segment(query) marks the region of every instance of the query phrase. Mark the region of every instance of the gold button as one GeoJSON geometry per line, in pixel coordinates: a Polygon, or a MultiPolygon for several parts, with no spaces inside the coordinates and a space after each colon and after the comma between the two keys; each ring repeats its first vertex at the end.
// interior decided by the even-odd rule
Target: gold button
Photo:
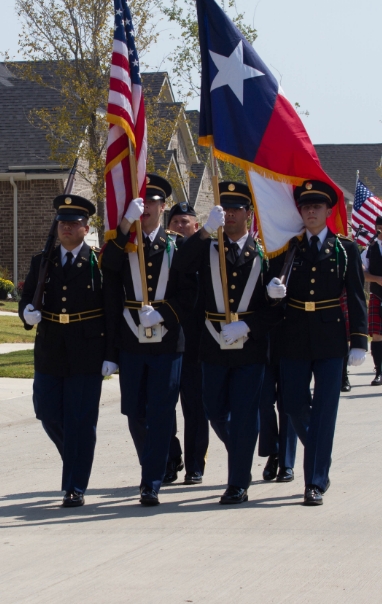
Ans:
{"type": "Polygon", "coordinates": [[[101,336],[104,336],[104,333],[101,333],[101,336]]]}
{"type": "Polygon", "coordinates": [[[150,267],[152,267],[152,263],[150,262],[148,262],[147,266],[150,267]]]}
{"type": "Polygon", "coordinates": [[[334,272],[334,269],[331,269],[331,272],[334,272]]]}
{"type": "Polygon", "coordinates": [[[313,295],[314,294],[314,290],[310,290],[310,294],[313,295]]]}
{"type": "Polygon", "coordinates": [[[235,289],[237,287],[235,285],[231,285],[231,289],[235,289]]]}
{"type": "Polygon", "coordinates": [[[226,246],[224,249],[225,252],[228,252],[228,248],[226,246]]]}
{"type": "Polygon", "coordinates": [[[247,250],[244,255],[247,256],[251,255],[250,254],[247,250]]]}
{"type": "Polygon", "coordinates": [[[152,279],[152,276],[151,275],[147,275],[147,279],[152,279]]]}
{"type": "Polygon", "coordinates": [[[91,285],[87,285],[87,288],[90,289],[91,287],[91,285]]]}
{"type": "Polygon", "coordinates": [[[62,301],[66,302],[65,301],[67,300],[66,297],[62,297],[62,301]]]}
{"type": "Polygon", "coordinates": [[[67,290],[67,286],[63,286],[62,290],[63,288],[63,290],[67,290]]]}
{"type": "Polygon", "coordinates": [[[156,245],[154,247],[155,250],[159,249],[159,247],[160,246],[156,245]]]}
{"type": "Polygon", "coordinates": [[[311,283],[315,283],[315,279],[311,279],[311,283]]]}
{"type": "Polygon", "coordinates": [[[61,312],[64,313],[66,313],[66,309],[64,307],[61,312]]]}
{"type": "Polygon", "coordinates": [[[294,267],[293,270],[296,271],[296,267],[294,267]]]}
{"type": "Polygon", "coordinates": [[[317,270],[316,267],[312,267],[312,271],[316,271],[317,270]]]}
{"type": "Polygon", "coordinates": [[[340,322],[340,319],[338,317],[337,322],[340,322]]]}
{"type": "Polygon", "coordinates": [[[229,301],[230,303],[234,303],[234,299],[230,299],[229,301]]]}
{"type": "Polygon", "coordinates": [[[233,277],[236,277],[237,275],[237,273],[235,272],[233,272],[233,277]]]}
{"type": "Polygon", "coordinates": [[[325,249],[325,253],[328,253],[326,254],[330,253],[330,250],[329,249],[325,249]]]}
{"type": "Polygon", "coordinates": [[[150,291],[150,293],[153,289],[154,288],[148,287],[148,291],[150,291]]]}

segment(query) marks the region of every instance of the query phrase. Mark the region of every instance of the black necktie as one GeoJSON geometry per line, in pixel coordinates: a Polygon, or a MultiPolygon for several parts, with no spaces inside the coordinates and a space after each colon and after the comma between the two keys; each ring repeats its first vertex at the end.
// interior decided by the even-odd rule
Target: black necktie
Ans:
{"type": "Polygon", "coordinates": [[[315,235],[316,236],[312,236],[310,240],[310,246],[313,259],[315,261],[317,260],[319,253],[318,245],[319,239],[319,237],[315,235]]]}
{"type": "Polygon", "coordinates": [[[237,243],[236,242],[232,242],[230,246],[231,252],[231,260],[233,264],[234,264],[240,255],[240,249],[237,243]]]}
{"type": "Polygon", "coordinates": [[[66,254],[66,261],[63,267],[63,271],[65,278],[68,276],[69,271],[72,264],[73,255],[72,252],[68,251],[66,254]]]}
{"type": "Polygon", "coordinates": [[[151,245],[151,241],[149,237],[147,235],[144,240],[145,247],[144,248],[144,255],[146,259],[150,256],[149,255],[151,245]]]}

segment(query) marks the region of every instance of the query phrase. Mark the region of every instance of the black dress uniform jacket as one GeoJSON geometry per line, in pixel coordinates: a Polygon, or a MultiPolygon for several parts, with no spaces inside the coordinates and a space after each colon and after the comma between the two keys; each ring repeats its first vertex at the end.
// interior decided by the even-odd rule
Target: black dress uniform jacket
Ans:
{"type": "MultiPolygon", "coordinates": [[[[287,297],[283,301],[284,315],[278,340],[279,353],[281,357],[293,359],[309,359],[314,360],[346,356],[348,349],[345,322],[339,299],[344,288],[346,289],[349,313],[350,333],[350,343],[352,348],[359,348],[367,350],[367,315],[365,297],[363,289],[364,279],[361,260],[356,243],[339,235],[337,244],[338,254],[336,250],[336,237],[329,229],[326,238],[321,247],[317,260],[315,262],[306,235],[304,235],[295,257],[287,289],[287,297]],[[297,308],[303,306],[305,302],[314,302],[325,309],[311,311],[297,308]]],[[[278,276],[286,254],[284,254],[271,261],[271,271],[273,276],[278,276]]]]}
{"type": "MultiPolygon", "coordinates": [[[[160,227],[154,241],[150,243],[149,251],[145,243],[145,261],[149,300],[151,305],[156,291],[162,265],[163,255],[168,253],[169,246],[173,245],[169,238],[175,242],[174,256],[170,269],[164,300],[154,306],[164,319],[163,325],[168,330],[161,342],[153,343],[139,343],[138,338],[134,335],[123,316],[124,304],[135,300],[133,282],[128,254],[124,250],[130,234],[124,236],[118,227],[117,238],[108,242],[104,250],[102,258],[102,267],[104,278],[105,292],[106,316],[108,331],[112,343],[117,348],[126,350],[134,354],[159,354],[179,352],[184,352],[184,336],[181,324],[192,311],[196,302],[197,288],[197,281],[195,275],[185,275],[174,269],[174,260],[185,240],[181,235],[171,234],[160,227]]],[[[136,325],[140,324],[137,304],[137,309],[130,308],[130,312],[136,325]]],[[[119,362],[115,352],[111,346],[108,350],[108,360],[119,362]]]]}
{"type": "MultiPolygon", "coordinates": [[[[249,314],[239,317],[250,327],[249,338],[244,344],[243,349],[222,350],[204,323],[200,345],[200,360],[210,363],[233,367],[248,364],[265,362],[267,355],[267,332],[270,324],[277,322],[278,314],[274,312],[267,303],[265,295],[265,280],[260,273],[255,286],[248,307],[249,314]]],[[[201,295],[204,299],[205,310],[209,313],[217,313],[217,309],[211,274],[210,251],[211,242],[218,250],[218,244],[209,238],[204,240],[200,239],[200,231],[187,240],[179,255],[177,265],[181,271],[199,273],[201,295]]],[[[241,253],[237,259],[232,255],[228,238],[224,235],[230,308],[231,312],[236,312],[252,268],[253,261],[259,254],[257,245],[249,234],[241,253]]],[[[221,331],[220,322],[212,323],[217,331],[221,331]]]]}
{"type": "MultiPolygon", "coordinates": [[[[378,276],[382,276],[382,258],[379,244],[376,242],[369,247],[366,256],[369,261],[369,265],[368,272],[373,275],[378,276]]],[[[374,282],[370,282],[370,292],[382,299],[382,286],[374,282]]]]}
{"type": "MultiPolygon", "coordinates": [[[[61,261],[61,250],[59,246],[55,249],[50,262],[45,285],[42,310],[43,318],[37,326],[34,354],[36,371],[47,374],[65,377],[71,375],[101,373],[102,364],[105,359],[106,339],[105,320],[103,312],[103,293],[101,273],[98,268],[96,258],[91,262],[91,248],[84,242],[80,251],[69,270],[67,278],[65,278],[61,261]],[[53,313],[57,321],[60,314],[68,314],[85,313],[80,320],[64,324],[44,318],[44,311],[49,316],[53,313]],[[91,319],[85,319],[88,311],[96,311],[90,315],[102,315],[91,319]]],[[[23,312],[27,304],[32,303],[37,284],[42,254],[38,254],[32,258],[30,269],[25,282],[19,308],[19,315],[28,331],[33,328],[24,322],[23,312]]]]}

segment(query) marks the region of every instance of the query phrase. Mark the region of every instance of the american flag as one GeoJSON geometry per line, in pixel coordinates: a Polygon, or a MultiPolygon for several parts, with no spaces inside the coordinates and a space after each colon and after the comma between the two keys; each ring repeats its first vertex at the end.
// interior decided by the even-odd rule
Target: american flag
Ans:
{"type": "Polygon", "coordinates": [[[360,243],[366,246],[375,233],[375,223],[376,217],[382,215],[382,200],[377,197],[359,180],[357,182],[352,214],[352,235],[354,237],[358,228],[363,225],[362,230],[356,241],[360,243]]]}
{"type": "Polygon", "coordinates": [[[134,32],[130,10],[125,0],[114,0],[115,13],[113,51],[111,62],[107,120],[110,124],[108,135],[105,172],[106,190],[105,239],[113,237],[112,233],[120,223],[129,203],[132,198],[132,176],[130,172],[129,155],[129,138],[136,149],[138,189],[141,197],[145,198],[146,179],[147,133],[144,104],[138,57],[135,45],[134,32]]]}

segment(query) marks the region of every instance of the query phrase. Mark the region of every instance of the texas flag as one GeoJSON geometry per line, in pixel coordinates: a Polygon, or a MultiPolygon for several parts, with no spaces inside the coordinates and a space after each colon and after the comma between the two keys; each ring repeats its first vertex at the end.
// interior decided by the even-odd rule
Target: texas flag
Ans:
{"type": "Polygon", "coordinates": [[[329,228],[335,233],[347,234],[347,218],[343,193],[322,169],[318,157],[301,120],[274,77],[250,44],[214,0],[196,0],[198,17],[202,72],[199,144],[212,147],[217,158],[234,163],[244,169],[252,192],[260,237],[269,256],[277,255],[285,248],[292,237],[303,232],[304,227],[293,197],[293,187],[308,179],[321,180],[331,185],[338,193],[339,201],[328,221],[329,228]]]}

